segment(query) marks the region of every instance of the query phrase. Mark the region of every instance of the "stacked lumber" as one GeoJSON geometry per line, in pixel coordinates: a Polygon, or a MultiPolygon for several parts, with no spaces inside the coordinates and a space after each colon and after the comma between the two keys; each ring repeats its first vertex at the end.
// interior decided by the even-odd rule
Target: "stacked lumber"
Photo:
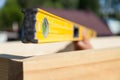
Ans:
{"type": "Polygon", "coordinates": [[[66,53],[51,54],[36,56],[19,56],[3,54],[0,54],[0,80],[120,80],[120,47],[115,47],[117,48],[100,49],[92,50],[78,51],[64,52],[66,53]]]}

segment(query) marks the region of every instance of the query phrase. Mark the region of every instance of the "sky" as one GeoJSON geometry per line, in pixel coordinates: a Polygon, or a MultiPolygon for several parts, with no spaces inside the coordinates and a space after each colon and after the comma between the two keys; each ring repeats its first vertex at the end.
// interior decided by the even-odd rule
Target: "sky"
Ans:
{"type": "Polygon", "coordinates": [[[6,0],[0,0],[0,8],[2,8],[6,0]]]}
{"type": "Polygon", "coordinates": [[[105,0],[99,0],[101,5],[104,6],[105,4],[105,0]]]}

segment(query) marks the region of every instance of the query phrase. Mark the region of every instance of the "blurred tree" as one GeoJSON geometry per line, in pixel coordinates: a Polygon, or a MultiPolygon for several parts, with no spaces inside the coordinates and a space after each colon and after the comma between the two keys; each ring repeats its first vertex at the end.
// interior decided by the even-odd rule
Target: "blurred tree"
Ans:
{"type": "Polygon", "coordinates": [[[104,3],[105,4],[101,5],[105,7],[102,7],[101,11],[102,9],[101,13],[101,16],[104,18],[114,18],[120,20],[120,0],[104,0],[104,3]]]}
{"type": "MultiPolygon", "coordinates": [[[[61,8],[68,9],[80,9],[87,10],[91,10],[95,12],[99,12],[99,6],[100,8],[99,4],[99,0],[91,0],[93,1],[89,0],[44,0],[42,7],[43,5],[44,7],[44,2],[46,4],[46,3],[50,3],[54,8],[60,8],[57,6],[53,6],[57,4],[55,3],[59,3],[61,6],[61,8]]],[[[49,6],[47,6],[47,7],[51,7],[49,6]]],[[[50,4],[47,4],[48,5],[50,4]]],[[[46,7],[46,6],[45,6],[45,7],[46,7]]]]}
{"type": "Polygon", "coordinates": [[[24,0],[18,0],[19,5],[23,8],[27,8],[40,7],[51,8],[49,7],[56,8],[75,8],[73,9],[77,8],[78,2],[80,0],[28,0],[30,1],[24,0]]]}
{"type": "Polygon", "coordinates": [[[43,7],[50,8],[48,7],[55,8],[63,8],[63,5],[61,4],[61,0],[44,0],[43,4],[40,6],[43,7]]]}
{"type": "Polygon", "coordinates": [[[22,8],[26,8],[27,6],[27,2],[29,1],[25,0],[17,0],[18,5],[22,8]]]}
{"type": "Polygon", "coordinates": [[[112,0],[111,3],[111,5],[114,11],[113,15],[115,16],[113,17],[119,20],[120,20],[120,0],[112,0]]]}
{"type": "Polygon", "coordinates": [[[62,8],[61,0],[28,0],[30,1],[26,0],[17,0],[19,4],[22,8],[28,8],[41,7],[46,7],[44,8],[48,7],[47,8],[53,7],[51,8],[62,8]]]}
{"type": "Polygon", "coordinates": [[[99,12],[99,6],[100,8],[99,4],[99,0],[91,0],[93,1],[89,0],[28,0],[30,1],[26,0],[18,0],[19,3],[21,7],[28,8],[39,7],[52,8],[50,7],[54,8],[58,8],[71,9],[78,9],[91,10],[97,13],[99,12]]]}
{"type": "Polygon", "coordinates": [[[89,10],[90,10],[96,13],[97,14],[99,14],[99,9],[100,7],[99,0],[79,0],[78,9],[89,10]]]}
{"type": "Polygon", "coordinates": [[[63,4],[64,8],[71,9],[77,9],[79,4],[79,1],[81,0],[61,0],[62,4],[63,4]]]}
{"type": "Polygon", "coordinates": [[[16,1],[17,0],[7,0],[5,5],[0,11],[0,23],[1,27],[0,25],[0,30],[11,29],[12,26],[14,22],[18,23],[19,25],[22,18],[21,10],[16,1]]]}

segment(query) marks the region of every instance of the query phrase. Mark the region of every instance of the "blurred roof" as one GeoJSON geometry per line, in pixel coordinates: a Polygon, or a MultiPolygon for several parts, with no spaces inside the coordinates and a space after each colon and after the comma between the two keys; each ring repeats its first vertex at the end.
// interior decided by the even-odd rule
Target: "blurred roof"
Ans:
{"type": "Polygon", "coordinates": [[[45,10],[56,15],[66,19],[74,22],[85,26],[92,29],[96,30],[98,34],[98,36],[108,36],[112,35],[112,33],[106,24],[100,19],[92,12],[91,11],[87,11],[79,10],[80,11],[76,10],[69,10],[55,9],[48,8],[46,9],[45,7],[44,11],[45,10]]]}

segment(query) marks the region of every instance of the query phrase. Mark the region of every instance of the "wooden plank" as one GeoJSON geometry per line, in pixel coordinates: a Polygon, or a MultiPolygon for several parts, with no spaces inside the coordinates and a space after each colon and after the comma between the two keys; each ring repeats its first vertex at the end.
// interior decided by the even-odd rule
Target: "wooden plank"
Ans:
{"type": "MultiPolygon", "coordinates": [[[[54,43],[38,44],[24,44],[18,41],[19,42],[12,42],[4,43],[0,43],[0,54],[4,54],[6,53],[11,55],[24,56],[28,57],[29,56],[43,55],[56,53],[61,52],[68,51],[72,51],[74,50],[73,46],[71,42],[62,42],[54,43]]],[[[91,39],[91,43],[94,48],[95,49],[99,49],[103,48],[101,49],[107,48],[120,47],[120,37],[97,37],[99,38],[95,38],[91,39]]]]}
{"type": "Polygon", "coordinates": [[[63,53],[44,55],[32,57],[24,57],[20,56],[4,55],[0,56],[0,80],[120,80],[120,47],[116,48],[113,48],[93,50],[77,51],[63,53]]]}
{"type": "MultiPolygon", "coordinates": [[[[23,67],[22,62],[10,60],[11,59],[1,58],[0,59],[0,80],[23,80],[23,67]]],[[[0,57],[1,57],[1,56],[0,55],[0,57]]]]}
{"type": "Polygon", "coordinates": [[[81,51],[70,52],[58,54],[53,54],[44,56],[34,57],[27,59],[23,60],[23,66],[24,80],[119,80],[120,78],[120,48],[114,48],[112,49],[93,50],[81,51]]]}
{"type": "Polygon", "coordinates": [[[8,80],[8,65],[7,67],[8,63],[8,59],[0,58],[0,79],[3,80],[8,80]]]}
{"type": "Polygon", "coordinates": [[[113,37],[98,37],[91,40],[90,41],[94,49],[100,49],[109,48],[120,47],[120,37],[118,36],[119,37],[115,36],[113,37]]]}
{"type": "Polygon", "coordinates": [[[67,46],[72,42],[63,42],[53,43],[39,44],[24,44],[19,41],[20,42],[12,42],[4,43],[0,43],[0,54],[5,54],[6,53],[12,55],[23,56],[27,57],[30,56],[43,55],[48,54],[52,54],[58,52],[59,50],[63,50],[63,49],[67,47],[65,46],[67,46]]]}
{"type": "Polygon", "coordinates": [[[17,61],[15,61],[9,60],[8,71],[8,80],[23,80],[23,62],[17,61]]]}

